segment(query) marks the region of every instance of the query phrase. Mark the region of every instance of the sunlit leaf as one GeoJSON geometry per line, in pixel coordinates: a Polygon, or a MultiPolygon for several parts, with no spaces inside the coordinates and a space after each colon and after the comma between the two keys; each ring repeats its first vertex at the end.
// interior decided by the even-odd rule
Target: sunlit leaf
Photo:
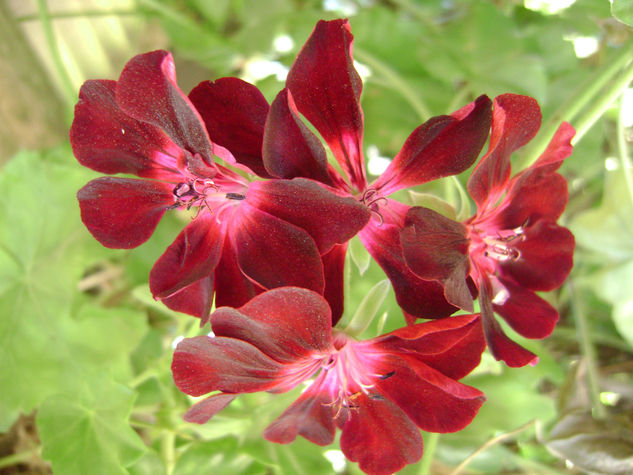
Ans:
{"type": "Polygon", "coordinates": [[[612,0],[611,5],[611,12],[614,17],[620,21],[630,26],[633,26],[633,0],[612,0]]]}
{"type": "Polygon", "coordinates": [[[42,444],[42,457],[52,462],[54,473],[65,473],[124,474],[128,473],[123,467],[128,466],[141,457],[145,450],[145,446],[141,439],[128,424],[127,420],[134,398],[133,392],[104,376],[95,375],[63,394],[52,396],[44,402],[38,412],[37,419],[38,430],[42,444]]]}
{"type": "Polygon", "coordinates": [[[0,188],[11,200],[0,200],[0,331],[0,428],[6,428],[20,411],[29,412],[50,395],[79,384],[91,372],[109,370],[122,377],[130,372],[125,357],[146,330],[143,316],[125,309],[118,313],[88,307],[73,317],[71,305],[77,293],[77,284],[85,267],[104,253],[81,223],[75,197],[76,190],[85,183],[90,174],[74,164],[68,150],[42,156],[26,151],[6,165],[0,176],[0,188]]]}

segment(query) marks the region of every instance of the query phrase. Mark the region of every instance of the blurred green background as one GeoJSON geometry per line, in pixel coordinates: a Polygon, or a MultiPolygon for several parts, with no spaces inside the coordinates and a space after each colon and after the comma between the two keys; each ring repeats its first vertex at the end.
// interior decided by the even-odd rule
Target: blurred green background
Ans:
{"type": "MultiPolygon", "coordinates": [[[[242,397],[203,427],[180,420],[192,400],[175,389],[169,368],[174,340],[201,332],[195,319],[169,311],[152,300],[147,283],[150,268],[189,217],[166,216],[149,242],[131,251],[104,249],[84,230],[74,193],[96,174],[78,165],[66,139],[79,86],[88,78],[116,79],[126,61],[136,54],[160,48],[173,51],[180,86],[186,93],[202,80],[237,75],[258,85],[270,101],[282,87],[286,71],[319,18],[350,17],[354,38],[354,56],[364,81],[365,144],[370,174],[378,174],[413,129],[431,116],[451,112],[484,93],[491,97],[507,92],[532,95],[540,102],[544,117],[542,133],[514,159],[515,171],[541,150],[560,120],[569,120],[578,130],[575,152],[561,168],[569,183],[570,202],[561,222],[576,234],[575,268],[565,286],[544,296],[560,310],[561,320],[553,335],[545,341],[517,340],[541,357],[538,366],[510,370],[485,354],[481,366],[464,381],[486,392],[487,400],[474,422],[463,432],[438,436],[426,434],[423,462],[402,471],[407,474],[504,473],[546,474],[571,473],[633,473],[633,172],[630,159],[633,118],[633,42],[631,36],[632,2],[599,0],[497,0],[0,0],[0,433],[0,473],[117,474],[360,474],[356,465],[345,461],[336,444],[322,448],[301,439],[286,447],[265,442],[260,433],[297,395],[297,391],[282,395],[256,394],[242,397]]],[[[376,316],[364,337],[405,324],[383,273],[354,240],[347,268],[346,321],[361,307],[364,317],[376,316]]],[[[449,179],[425,185],[402,199],[468,214],[469,209],[449,179]],[[429,192],[444,201],[429,202],[429,192]]]]}

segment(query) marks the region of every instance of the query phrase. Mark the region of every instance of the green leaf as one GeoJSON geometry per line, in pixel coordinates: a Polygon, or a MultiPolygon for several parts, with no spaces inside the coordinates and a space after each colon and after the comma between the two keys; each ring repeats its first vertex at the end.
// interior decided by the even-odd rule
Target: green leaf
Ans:
{"type": "Polygon", "coordinates": [[[233,475],[243,473],[248,469],[248,473],[252,473],[257,470],[256,465],[260,471],[265,471],[265,466],[261,464],[254,462],[253,458],[243,452],[240,448],[235,438],[224,438],[207,442],[194,442],[179,456],[174,471],[174,475],[188,475],[196,473],[212,473],[215,475],[233,475]]]}
{"type": "Polygon", "coordinates": [[[618,331],[633,347],[633,301],[630,290],[630,284],[633,280],[633,204],[622,170],[608,171],[605,178],[605,191],[601,205],[597,208],[589,210],[579,215],[571,224],[570,228],[574,233],[578,244],[594,253],[603,260],[603,268],[581,280],[582,284],[587,285],[601,298],[613,306],[612,317],[618,331]]]}
{"type": "Polygon", "coordinates": [[[626,416],[611,416],[606,420],[594,420],[589,412],[579,412],[566,415],[552,428],[547,445],[550,450],[561,458],[569,461],[584,471],[615,474],[625,474],[633,472],[633,427],[626,416]]]}
{"type": "Polygon", "coordinates": [[[412,189],[408,191],[413,206],[420,206],[428,208],[437,212],[451,219],[456,220],[456,212],[454,207],[448,202],[434,194],[413,191],[412,189]]]}
{"type": "Polygon", "coordinates": [[[366,272],[369,266],[372,258],[358,237],[357,236],[349,241],[349,251],[351,259],[357,267],[360,275],[361,276],[366,272]]]}
{"type": "Polygon", "coordinates": [[[364,333],[371,324],[377,314],[379,309],[383,303],[391,287],[389,279],[384,279],[373,286],[358,306],[356,311],[343,331],[349,335],[358,336],[364,333]]]}
{"type": "Polygon", "coordinates": [[[51,461],[55,473],[79,474],[84,473],[109,475],[129,473],[123,468],[132,464],[142,456],[146,449],[144,443],[127,422],[133,403],[134,395],[129,389],[106,378],[95,375],[68,392],[50,397],[41,406],[36,419],[39,435],[42,442],[42,458],[51,461]]]}
{"type": "Polygon", "coordinates": [[[604,256],[607,260],[618,261],[633,258],[633,204],[629,195],[624,175],[621,170],[606,172],[604,188],[605,192],[601,205],[597,208],[591,209],[579,215],[570,223],[570,228],[574,234],[579,245],[604,256]]]}
{"type": "Polygon", "coordinates": [[[41,155],[34,152],[23,152],[8,163],[0,175],[0,188],[11,200],[0,200],[0,323],[0,431],[11,424],[19,412],[30,412],[49,396],[80,384],[88,373],[110,370],[121,378],[129,374],[126,356],[145,331],[144,316],[135,312],[120,309],[102,310],[90,307],[81,310],[75,319],[72,314],[72,306],[78,294],[77,284],[85,268],[106,252],[89,234],[81,223],[75,193],[93,174],[73,162],[68,148],[41,155]]]}
{"type": "Polygon", "coordinates": [[[633,0],[612,0],[611,7],[611,12],[614,17],[621,22],[629,26],[633,26],[633,0]]]}

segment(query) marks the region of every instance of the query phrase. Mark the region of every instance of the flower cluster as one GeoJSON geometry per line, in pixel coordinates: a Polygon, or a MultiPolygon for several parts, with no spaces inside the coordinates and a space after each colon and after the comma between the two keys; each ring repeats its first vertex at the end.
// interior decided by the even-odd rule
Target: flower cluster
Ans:
{"type": "Polygon", "coordinates": [[[109,248],[132,248],[148,240],[164,213],[171,210],[188,211],[192,218],[148,274],[151,293],[169,307],[210,321],[214,335],[185,339],[176,347],[172,368],[176,385],[190,396],[212,395],[191,407],[184,419],[203,424],[243,392],[284,392],[306,383],[299,398],[264,431],[266,440],[287,444],[300,435],[321,446],[332,443],[338,426],[342,452],[368,474],[390,474],[422,457],[421,429],[432,432],[453,432],[463,429],[475,416],[485,397],[480,391],[457,381],[477,367],[486,344],[496,358],[514,367],[536,362],[536,356],[507,337],[496,319],[495,311],[518,333],[528,338],[544,338],[552,332],[559,313],[535,292],[559,288],[571,270],[574,239],[570,232],[556,223],[567,202],[566,180],[555,171],[571,152],[572,127],[563,123],[543,155],[530,167],[511,177],[510,156],[534,137],[540,126],[540,108],[530,97],[506,94],[493,99],[483,96],[449,115],[433,117],[413,131],[383,174],[371,183],[367,180],[363,152],[363,114],[360,104],[362,82],[354,67],[350,26],[346,20],[320,21],[290,69],[284,89],[269,103],[255,86],[233,77],[200,83],[188,96],[178,88],[172,55],[161,50],[130,59],[117,81],[91,80],[82,87],[69,137],[79,163],[105,174],[133,174],[139,178],[101,176],[77,192],[83,221],[95,238],[109,248]],[[400,330],[359,342],[335,327],[344,312],[343,271],[348,241],[356,234],[389,278],[407,323],[400,330]],[[395,192],[465,171],[474,164],[488,140],[488,149],[474,169],[466,187],[478,207],[474,217],[459,223],[434,211],[400,202],[390,196],[395,192]],[[451,316],[461,308],[469,313],[451,316]],[[477,299],[481,313],[474,313],[477,299]]]}

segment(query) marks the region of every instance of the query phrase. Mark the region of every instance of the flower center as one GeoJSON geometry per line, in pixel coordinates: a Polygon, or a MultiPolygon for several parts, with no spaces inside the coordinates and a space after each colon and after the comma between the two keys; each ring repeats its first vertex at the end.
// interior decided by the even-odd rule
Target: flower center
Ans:
{"type": "Polygon", "coordinates": [[[222,204],[226,204],[227,200],[236,201],[244,200],[247,195],[243,192],[228,192],[222,191],[220,186],[210,178],[192,178],[187,181],[176,184],[172,192],[177,202],[171,208],[185,208],[189,210],[193,207],[198,207],[194,220],[205,207],[210,213],[218,209],[222,204]]]}
{"type": "Polygon", "coordinates": [[[386,198],[380,195],[377,190],[370,188],[365,191],[360,199],[361,203],[363,203],[379,220],[379,226],[384,223],[384,219],[380,211],[380,205],[384,205],[386,206],[388,202],[386,198]]]}
{"type": "Polygon", "coordinates": [[[521,251],[515,247],[516,244],[525,240],[525,236],[523,227],[518,227],[511,230],[502,230],[498,231],[494,234],[485,234],[481,231],[473,227],[471,235],[471,247],[475,254],[479,254],[486,258],[492,259],[498,262],[503,262],[511,260],[517,261],[521,258],[521,251]]]}
{"type": "Polygon", "coordinates": [[[390,378],[394,373],[384,375],[378,374],[373,370],[375,366],[374,361],[380,356],[374,353],[362,351],[361,347],[345,335],[340,334],[335,337],[335,346],[338,350],[322,361],[322,370],[327,372],[325,383],[334,399],[331,404],[335,409],[335,419],[345,410],[355,410],[359,408],[356,400],[363,394],[373,399],[382,399],[381,395],[372,390],[377,380],[390,378]]]}

